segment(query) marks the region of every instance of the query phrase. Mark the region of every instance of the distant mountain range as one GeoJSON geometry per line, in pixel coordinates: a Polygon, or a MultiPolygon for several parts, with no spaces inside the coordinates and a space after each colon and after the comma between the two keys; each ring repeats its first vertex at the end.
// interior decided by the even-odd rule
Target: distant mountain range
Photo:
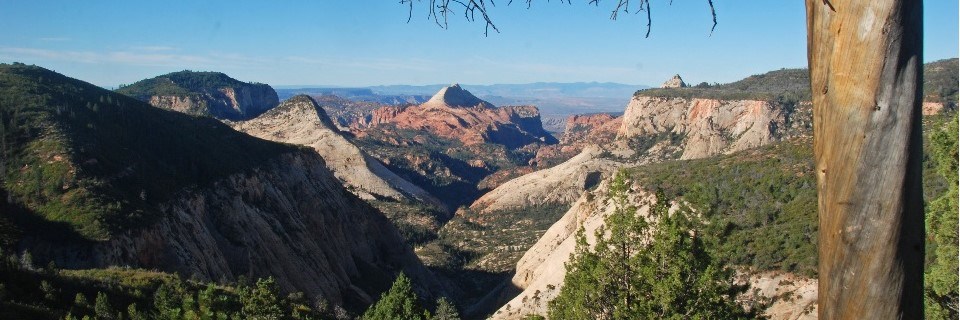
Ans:
{"type": "MultiPolygon", "coordinates": [[[[564,117],[571,114],[606,112],[621,112],[634,92],[650,86],[603,82],[585,82],[569,83],[539,82],[538,83],[522,84],[463,85],[462,86],[479,97],[496,105],[536,105],[545,116],[554,115],[564,117]]],[[[393,85],[351,88],[343,87],[279,86],[277,90],[281,100],[300,94],[317,95],[336,95],[347,99],[392,104],[401,104],[406,103],[417,104],[425,102],[434,93],[448,85],[442,84],[434,85],[393,85]]]]}

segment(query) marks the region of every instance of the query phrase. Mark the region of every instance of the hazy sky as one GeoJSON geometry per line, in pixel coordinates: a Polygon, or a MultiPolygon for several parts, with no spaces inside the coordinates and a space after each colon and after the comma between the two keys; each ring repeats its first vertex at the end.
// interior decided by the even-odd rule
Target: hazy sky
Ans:
{"type": "MultiPolygon", "coordinates": [[[[237,79],[279,85],[359,85],[462,83],[473,84],[594,81],[657,85],[678,72],[689,82],[729,82],[754,74],[785,67],[803,67],[806,63],[805,13],[802,0],[715,0],[719,24],[711,37],[709,8],[706,1],[676,0],[653,0],[652,36],[644,39],[645,15],[624,15],[616,22],[608,19],[614,0],[604,0],[599,7],[586,5],[586,0],[574,0],[572,5],[537,0],[529,11],[519,0],[509,7],[501,0],[489,11],[501,32],[484,37],[484,23],[465,21],[460,14],[451,16],[449,30],[441,29],[427,19],[427,0],[415,4],[412,21],[407,23],[407,7],[396,0],[248,1],[0,1],[0,62],[21,62],[38,65],[103,86],[113,86],[179,70],[223,71],[237,79]]],[[[958,0],[931,0],[925,2],[925,61],[958,56],[958,0]]]]}

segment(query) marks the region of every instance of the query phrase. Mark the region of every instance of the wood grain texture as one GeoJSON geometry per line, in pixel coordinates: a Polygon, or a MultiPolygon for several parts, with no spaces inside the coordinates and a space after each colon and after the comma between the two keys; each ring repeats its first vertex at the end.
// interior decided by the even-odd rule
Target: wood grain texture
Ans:
{"type": "Polygon", "coordinates": [[[818,183],[820,229],[819,242],[819,319],[923,319],[922,289],[924,234],[921,173],[922,23],[922,1],[904,0],[807,0],[808,36],[808,52],[814,108],[814,145],[818,183]]]}

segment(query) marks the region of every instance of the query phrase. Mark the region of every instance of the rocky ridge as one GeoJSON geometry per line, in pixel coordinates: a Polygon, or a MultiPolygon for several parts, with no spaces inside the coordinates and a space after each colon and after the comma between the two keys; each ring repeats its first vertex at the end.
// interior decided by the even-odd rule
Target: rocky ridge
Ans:
{"type": "Polygon", "coordinates": [[[442,207],[441,203],[426,191],[396,175],[385,167],[377,160],[369,156],[340,133],[335,125],[313,98],[305,95],[299,95],[286,100],[279,106],[256,118],[246,121],[228,123],[235,129],[263,139],[306,146],[310,147],[319,154],[336,177],[341,180],[346,188],[363,199],[370,200],[385,198],[401,201],[414,201],[442,207]]]}

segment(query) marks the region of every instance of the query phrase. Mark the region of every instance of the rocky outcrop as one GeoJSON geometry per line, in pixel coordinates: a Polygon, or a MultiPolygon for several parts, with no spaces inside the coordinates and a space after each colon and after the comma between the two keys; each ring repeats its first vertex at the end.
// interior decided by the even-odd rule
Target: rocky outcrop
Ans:
{"type": "Polygon", "coordinates": [[[395,273],[403,271],[421,286],[421,294],[439,293],[444,290],[423,266],[390,222],[374,209],[345,190],[329,171],[321,158],[312,152],[298,152],[281,156],[250,172],[236,174],[201,189],[183,191],[176,197],[161,206],[162,218],[150,227],[129,231],[102,242],[49,246],[37,245],[30,249],[43,259],[51,258],[60,266],[75,268],[130,266],[172,272],[205,280],[233,281],[242,276],[253,278],[273,276],[285,292],[301,291],[312,297],[319,297],[360,310],[376,299],[377,293],[386,289],[395,273]]]}
{"type": "Polygon", "coordinates": [[[389,124],[398,128],[427,131],[443,138],[459,140],[465,144],[493,143],[505,145],[509,148],[517,148],[533,143],[542,143],[551,144],[557,142],[555,138],[543,129],[538,108],[531,106],[515,106],[497,107],[472,95],[457,84],[442,89],[427,102],[418,106],[402,107],[385,107],[375,110],[368,120],[358,124],[358,135],[369,129],[380,125],[389,124]]]}
{"type": "Polygon", "coordinates": [[[665,82],[661,85],[661,88],[684,88],[689,86],[682,80],[682,79],[678,73],[677,75],[675,75],[670,79],[665,82]]]}
{"type": "MultiPolygon", "coordinates": [[[[718,154],[726,154],[779,141],[788,122],[788,115],[784,107],[775,102],[754,100],[733,100],[670,98],[636,96],[627,107],[617,139],[629,140],[637,138],[641,139],[660,134],[674,134],[684,137],[680,147],[682,151],[680,159],[696,159],[718,154]]],[[[633,150],[642,153],[648,150],[633,150]]]]}
{"type": "Polygon", "coordinates": [[[574,144],[591,142],[597,144],[602,144],[613,140],[621,126],[621,118],[607,113],[596,113],[598,114],[578,115],[572,115],[567,118],[563,135],[560,140],[562,144],[570,145],[574,144]]]}
{"type": "Polygon", "coordinates": [[[559,144],[546,146],[537,149],[535,158],[531,161],[531,165],[543,168],[552,166],[567,160],[581,152],[588,145],[610,146],[616,138],[617,133],[621,126],[622,117],[612,115],[604,113],[597,114],[571,115],[564,121],[565,127],[559,144]]]}
{"type": "Polygon", "coordinates": [[[337,178],[342,181],[346,188],[361,198],[369,200],[384,198],[402,201],[406,200],[444,207],[441,203],[427,192],[393,173],[376,160],[368,155],[341,134],[335,125],[313,98],[305,95],[300,95],[289,99],[279,106],[250,121],[228,123],[235,129],[263,139],[306,146],[310,147],[320,155],[337,178]]]}
{"type": "Polygon", "coordinates": [[[563,163],[554,167],[526,174],[505,183],[485,194],[471,205],[471,209],[481,212],[490,212],[509,209],[514,209],[551,203],[557,203],[566,204],[575,201],[583,191],[595,187],[603,179],[624,164],[599,156],[605,152],[601,147],[592,146],[585,149],[578,155],[563,163]]]}

